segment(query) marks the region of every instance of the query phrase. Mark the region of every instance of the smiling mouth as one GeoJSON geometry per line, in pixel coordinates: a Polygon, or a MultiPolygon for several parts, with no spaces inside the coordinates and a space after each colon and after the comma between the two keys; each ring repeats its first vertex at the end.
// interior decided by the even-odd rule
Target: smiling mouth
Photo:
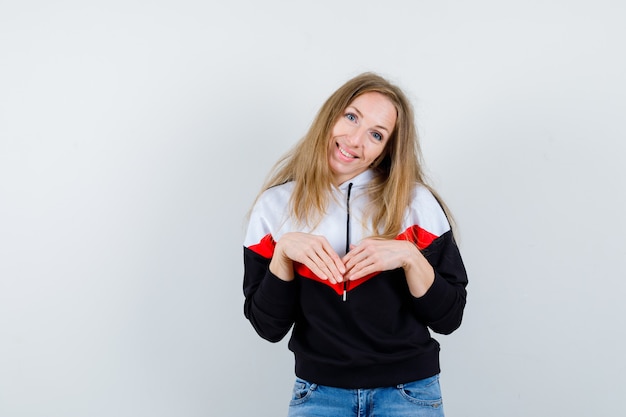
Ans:
{"type": "Polygon", "coordinates": [[[352,158],[355,159],[359,157],[353,155],[349,153],[345,150],[338,144],[337,145],[338,149],[341,154],[348,158],[352,158]]]}

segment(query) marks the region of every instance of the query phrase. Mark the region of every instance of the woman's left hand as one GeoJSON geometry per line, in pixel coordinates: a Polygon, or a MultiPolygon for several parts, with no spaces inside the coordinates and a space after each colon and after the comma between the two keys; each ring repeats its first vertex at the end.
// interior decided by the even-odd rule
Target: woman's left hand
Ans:
{"type": "Polygon", "coordinates": [[[400,268],[404,269],[411,293],[417,297],[424,295],[434,280],[434,270],[422,254],[413,243],[405,240],[392,240],[369,238],[362,241],[357,245],[351,245],[351,250],[344,256],[342,260],[346,268],[345,280],[357,280],[373,273],[400,268]]]}
{"type": "Polygon", "coordinates": [[[356,280],[373,273],[383,271],[395,269],[404,266],[409,258],[419,254],[414,245],[407,241],[370,238],[364,240],[357,245],[351,245],[350,251],[342,259],[347,271],[343,278],[347,280],[356,280]]]}

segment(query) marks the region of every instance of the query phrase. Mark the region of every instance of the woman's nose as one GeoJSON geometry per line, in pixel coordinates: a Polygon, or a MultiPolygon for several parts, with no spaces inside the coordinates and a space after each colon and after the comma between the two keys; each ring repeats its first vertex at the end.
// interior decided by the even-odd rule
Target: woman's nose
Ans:
{"type": "Polygon", "coordinates": [[[364,136],[364,132],[358,127],[356,127],[347,133],[347,138],[348,144],[355,147],[359,146],[362,142],[363,136],[364,136]]]}

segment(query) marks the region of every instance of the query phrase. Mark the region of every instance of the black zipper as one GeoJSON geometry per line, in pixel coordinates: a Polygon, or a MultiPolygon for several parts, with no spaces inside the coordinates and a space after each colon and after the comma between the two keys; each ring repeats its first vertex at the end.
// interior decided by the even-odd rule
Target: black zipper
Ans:
{"type": "MultiPolygon", "coordinates": [[[[346,255],[350,250],[350,202],[351,190],[354,183],[350,183],[347,190],[346,207],[347,214],[346,233],[346,245],[345,249],[346,255]]],[[[347,301],[348,281],[344,280],[343,285],[343,301],[347,301]]]]}

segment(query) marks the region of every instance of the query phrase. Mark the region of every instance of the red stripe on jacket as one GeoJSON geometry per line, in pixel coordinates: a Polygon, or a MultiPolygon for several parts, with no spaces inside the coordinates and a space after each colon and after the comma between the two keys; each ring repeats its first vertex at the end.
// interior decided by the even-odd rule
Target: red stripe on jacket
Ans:
{"type": "MultiPolygon", "coordinates": [[[[423,250],[439,237],[415,225],[408,228],[402,233],[397,236],[395,240],[406,240],[415,243],[420,250],[423,250]]],[[[341,295],[344,288],[343,283],[334,284],[315,275],[309,268],[302,264],[296,262],[294,265],[295,272],[299,275],[311,279],[329,286],[338,294],[341,295]]],[[[268,234],[263,237],[259,243],[248,248],[267,259],[271,259],[273,255],[276,243],[271,235],[268,234]]],[[[355,281],[350,281],[348,287],[348,291],[352,290],[377,275],[378,271],[355,281]]]]}

